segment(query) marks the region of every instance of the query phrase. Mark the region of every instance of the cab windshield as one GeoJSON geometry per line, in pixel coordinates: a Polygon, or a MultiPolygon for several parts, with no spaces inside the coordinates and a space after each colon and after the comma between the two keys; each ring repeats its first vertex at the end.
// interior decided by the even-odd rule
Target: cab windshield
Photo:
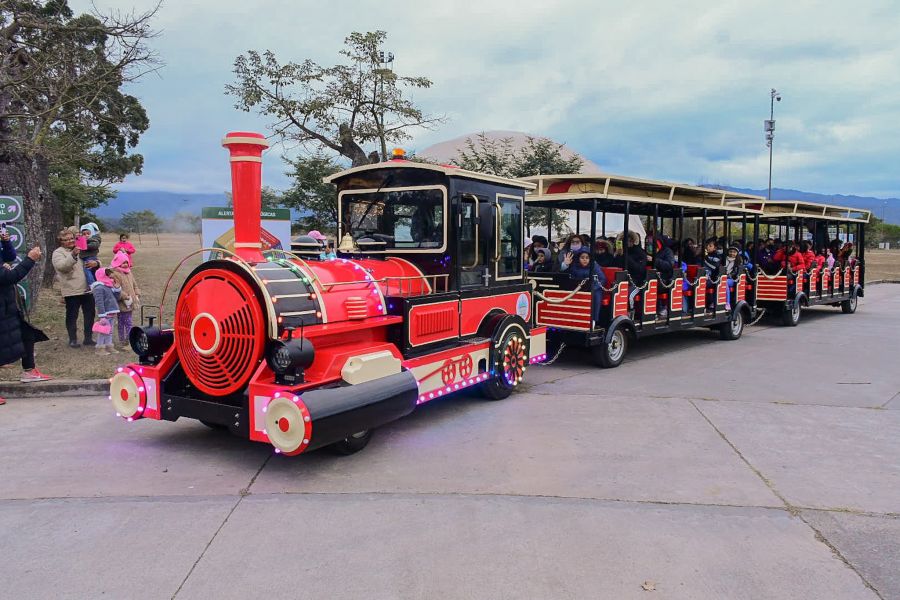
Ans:
{"type": "Polygon", "coordinates": [[[342,219],[345,232],[349,232],[357,243],[362,241],[375,245],[377,250],[406,249],[410,250],[443,248],[445,243],[444,196],[442,189],[388,190],[356,194],[345,194],[342,199],[342,219]]]}

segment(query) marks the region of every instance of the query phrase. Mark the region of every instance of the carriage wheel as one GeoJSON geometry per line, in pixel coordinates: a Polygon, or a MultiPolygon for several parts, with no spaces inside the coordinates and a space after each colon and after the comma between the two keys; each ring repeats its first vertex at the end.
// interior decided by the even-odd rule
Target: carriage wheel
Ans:
{"type": "Polygon", "coordinates": [[[736,340],[741,337],[744,326],[744,321],[743,312],[737,309],[734,313],[733,318],[719,326],[719,330],[720,338],[724,340],[736,340]]]}
{"type": "Polygon", "coordinates": [[[858,301],[858,297],[856,293],[851,293],[851,297],[848,300],[841,302],[841,309],[844,314],[852,314],[856,312],[858,301]]]}
{"type": "Polygon", "coordinates": [[[603,368],[614,368],[620,365],[623,361],[627,351],[628,343],[628,337],[623,328],[619,327],[613,333],[608,343],[603,343],[590,349],[596,363],[603,368]]]}
{"type": "Polygon", "coordinates": [[[799,303],[795,301],[790,309],[783,310],[782,315],[782,321],[783,325],[792,327],[797,325],[800,320],[801,309],[799,303]]]}

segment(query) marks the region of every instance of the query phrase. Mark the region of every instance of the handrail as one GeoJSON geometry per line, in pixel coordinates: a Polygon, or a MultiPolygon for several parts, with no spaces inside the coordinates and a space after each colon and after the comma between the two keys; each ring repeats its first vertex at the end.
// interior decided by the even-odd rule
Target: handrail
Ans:
{"type": "MultiPolygon", "coordinates": [[[[464,201],[467,199],[474,201],[474,211],[473,215],[474,217],[475,233],[474,238],[475,244],[474,261],[471,265],[461,266],[465,269],[474,269],[479,263],[479,240],[480,228],[479,201],[476,195],[466,194],[460,198],[464,201]]],[[[462,213],[460,213],[460,219],[462,219],[462,213]]]]}

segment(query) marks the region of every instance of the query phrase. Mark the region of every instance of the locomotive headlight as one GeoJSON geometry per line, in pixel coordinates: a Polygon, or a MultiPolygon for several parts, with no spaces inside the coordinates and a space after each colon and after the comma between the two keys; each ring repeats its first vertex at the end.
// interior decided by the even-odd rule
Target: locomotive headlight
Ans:
{"type": "Polygon", "coordinates": [[[285,341],[277,340],[270,343],[266,356],[267,364],[276,375],[276,379],[281,383],[292,383],[301,382],[303,370],[312,364],[314,357],[314,349],[312,344],[309,340],[302,338],[296,338],[285,341]]]}
{"type": "Polygon", "coordinates": [[[173,344],[173,331],[151,326],[146,328],[134,326],[129,333],[129,341],[132,349],[139,357],[142,363],[155,363],[162,355],[173,344]]]}
{"type": "Polygon", "coordinates": [[[276,347],[272,353],[270,363],[272,369],[277,373],[282,374],[292,365],[292,359],[290,351],[286,344],[281,344],[276,347]]]}

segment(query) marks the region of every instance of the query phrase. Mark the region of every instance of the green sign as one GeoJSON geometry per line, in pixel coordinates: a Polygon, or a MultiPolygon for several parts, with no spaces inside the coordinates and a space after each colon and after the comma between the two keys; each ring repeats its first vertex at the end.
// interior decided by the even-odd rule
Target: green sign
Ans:
{"type": "Polygon", "coordinates": [[[6,226],[7,233],[9,234],[11,243],[17,252],[20,253],[25,246],[25,228],[23,224],[14,224],[8,223],[6,226]]]}
{"type": "Polygon", "coordinates": [[[23,201],[23,197],[5,196],[0,196],[0,223],[5,222],[24,222],[23,201]]]}
{"type": "MultiPolygon", "coordinates": [[[[233,208],[219,207],[203,207],[201,215],[203,219],[226,219],[231,220],[234,216],[234,212],[233,208]]],[[[277,209],[265,209],[261,210],[261,218],[267,220],[290,220],[290,209],[275,208],[277,209]]]]}

